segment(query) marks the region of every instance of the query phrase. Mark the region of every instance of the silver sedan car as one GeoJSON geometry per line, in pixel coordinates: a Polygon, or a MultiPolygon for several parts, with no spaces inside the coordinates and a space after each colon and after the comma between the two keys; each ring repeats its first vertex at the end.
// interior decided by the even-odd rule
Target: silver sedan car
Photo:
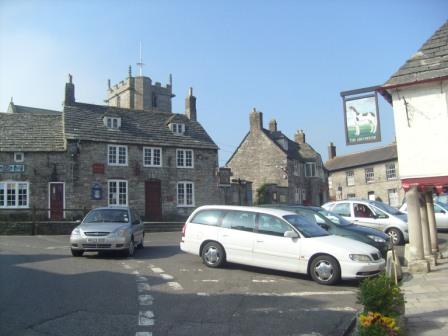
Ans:
{"type": "Polygon", "coordinates": [[[124,257],[133,256],[135,248],[143,248],[144,240],[144,228],[142,220],[135,210],[128,207],[104,207],[91,210],[77,227],[72,232],[70,238],[71,254],[76,257],[82,256],[84,252],[93,251],[97,252],[106,251],[119,251],[124,257]]]}
{"type": "MultiPolygon", "coordinates": [[[[434,211],[437,229],[448,229],[448,204],[447,204],[440,202],[434,202],[434,211]]],[[[407,203],[403,203],[402,208],[401,206],[400,211],[407,213],[407,203]]]]}

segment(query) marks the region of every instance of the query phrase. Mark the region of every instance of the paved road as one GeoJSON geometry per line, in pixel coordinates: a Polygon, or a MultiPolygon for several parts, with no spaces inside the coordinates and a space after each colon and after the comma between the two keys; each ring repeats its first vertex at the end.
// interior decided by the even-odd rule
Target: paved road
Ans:
{"type": "Polygon", "coordinates": [[[330,287],[318,285],[305,276],[236,265],[228,265],[222,269],[211,269],[204,266],[198,257],[180,252],[178,245],[180,233],[158,233],[146,238],[146,249],[137,251],[135,258],[125,259],[107,255],[87,254],[82,258],[71,257],[68,247],[68,236],[0,236],[0,335],[23,335],[27,336],[56,335],[130,335],[135,336],[168,335],[340,335],[358,307],[356,300],[357,282],[344,282],[337,286],[330,287]]]}

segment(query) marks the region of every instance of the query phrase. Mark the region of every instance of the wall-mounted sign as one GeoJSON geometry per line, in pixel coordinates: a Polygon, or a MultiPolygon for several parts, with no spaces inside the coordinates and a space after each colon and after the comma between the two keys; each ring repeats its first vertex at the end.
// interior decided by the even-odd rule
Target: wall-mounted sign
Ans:
{"type": "Polygon", "coordinates": [[[91,199],[94,200],[101,200],[102,198],[102,190],[101,185],[97,184],[99,183],[94,183],[91,190],[91,199]]]}
{"type": "Polygon", "coordinates": [[[382,141],[381,140],[380,123],[379,114],[377,94],[375,90],[378,87],[371,87],[352,91],[340,92],[343,99],[344,109],[345,134],[346,138],[346,144],[351,145],[382,141]],[[360,94],[368,92],[371,93],[360,95],[360,94]]]}
{"type": "Polygon", "coordinates": [[[92,172],[96,174],[104,174],[104,169],[105,171],[104,164],[98,163],[94,163],[92,166],[92,172]]]}
{"type": "Polygon", "coordinates": [[[13,164],[11,165],[0,165],[0,172],[14,172],[12,173],[20,172],[24,172],[26,166],[18,164],[13,164]]]}

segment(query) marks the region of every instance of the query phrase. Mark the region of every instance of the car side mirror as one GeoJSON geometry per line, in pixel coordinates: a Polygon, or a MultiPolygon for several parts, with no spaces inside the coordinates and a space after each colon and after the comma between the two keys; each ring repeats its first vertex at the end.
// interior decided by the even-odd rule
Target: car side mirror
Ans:
{"type": "Polygon", "coordinates": [[[298,238],[299,236],[295,231],[289,230],[291,231],[287,231],[284,233],[284,237],[291,238],[298,238]]]}
{"type": "Polygon", "coordinates": [[[328,231],[330,227],[329,226],[328,224],[324,223],[319,223],[318,225],[323,229],[327,231],[328,231]]]}
{"type": "Polygon", "coordinates": [[[75,222],[76,224],[80,224],[81,222],[80,218],[79,220],[78,218],[75,222]]]}

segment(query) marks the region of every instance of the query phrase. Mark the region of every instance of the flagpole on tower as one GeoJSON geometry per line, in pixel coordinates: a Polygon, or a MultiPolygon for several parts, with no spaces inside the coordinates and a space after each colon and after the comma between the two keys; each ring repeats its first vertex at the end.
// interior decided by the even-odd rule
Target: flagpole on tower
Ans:
{"type": "Polygon", "coordinates": [[[142,69],[144,65],[142,57],[142,44],[140,40],[139,56],[139,63],[138,61],[137,65],[139,69],[139,76],[142,76],[142,69]]]}

